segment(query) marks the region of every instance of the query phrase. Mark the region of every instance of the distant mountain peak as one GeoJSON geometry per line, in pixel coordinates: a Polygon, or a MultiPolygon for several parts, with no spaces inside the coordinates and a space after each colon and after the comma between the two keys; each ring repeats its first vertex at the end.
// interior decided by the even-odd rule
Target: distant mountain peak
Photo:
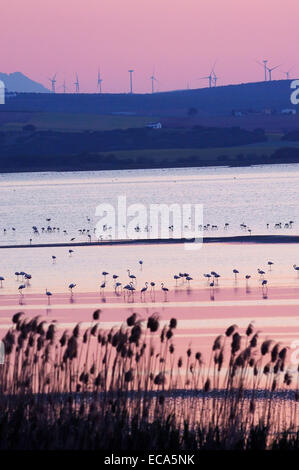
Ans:
{"type": "Polygon", "coordinates": [[[41,84],[33,80],[32,80],[21,72],[17,71],[15,72],[6,74],[0,72],[0,78],[4,83],[7,91],[12,92],[19,92],[40,93],[49,93],[49,90],[41,84]]]}

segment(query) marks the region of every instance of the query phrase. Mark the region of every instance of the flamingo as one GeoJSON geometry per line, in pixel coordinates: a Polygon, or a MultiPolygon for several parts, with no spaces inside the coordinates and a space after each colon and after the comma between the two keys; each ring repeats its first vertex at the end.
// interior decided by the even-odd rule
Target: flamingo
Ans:
{"type": "Polygon", "coordinates": [[[186,279],[188,283],[188,285],[190,285],[190,281],[194,279],[192,277],[188,275],[187,277],[186,275],[186,279]]]}
{"type": "Polygon", "coordinates": [[[3,285],[4,284],[2,284],[5,279],[3,276],[0,276],[0,286],[2,289],[3,285]]]}
{"type": "Polygon", "coordinates": [[[257,270],[261,277],[262,279],[265,274],[265,272],[259,268],[257,269],[259,270],[257,270]]]}
{"type": "Polygon", "coordinates": [[[209,279],[213,276],[210,275],[212,274],[206,273],[202,275],[207,279],[207,283],[209,283],[209,279]]]}
{"type": "Polygon", "coordinates": [[[262,290],[263,294],[267,293],[268,288],[267,283],[268,285],[268,281],[267,280],[263,280],[262,283],[262,290]]]}
{"type": "Polygon", "coordinates": [[[15,272],[16,280],[19,281],[20,272],[19,274],[19,272],[15,272]]]}
{"type": "Polygon", "coordinates": [[[173,276],[176,282],[176,288],[177,286],[177,282],[179,278],[180,280],[180,276],[176,275],[173,276]]]}
{"type": "Polygon", "coordinates": [[[120,288],[122,284],[120,282],[116,282],[114,288],[116,295],[117,293],[118,288],[120,288]]]}
{"type": "Polygon", "coordinates": [[[164,286],[164,283],[161,283],[161,288],[164,293],[165,299],[166,301],[167,299],[167,294],[169,290],[168,288],[164,286]]]}
{"type": "Polygon", "coordinates": [[[133,287],[133,282],[131,281],[129,285],[129,292],[131,292],[132,300],[133,303],[134,301],[134,291],[136,290],[134,286],[133,287]]]}
{"type": "Polygon", "coordinates": [[[148,288],[148,282],[145,282],[145,286],[141,289],[140,294],[142,300],[142,295],[145,299],[145,293],[147,292],[148,288]]]}
{"type": "Polygon", "coordinates": [[[69,253],[70,258],[71,257],[73,252],[75,251],[71,249],[69,249],[68,251],[69,253]]]}
{"type": "Polygon", "coordinates": [[[72,284],[68,284],[70,285],[68,286],[71,293],[71,297],[73,297],[73,290],[76,286],[76,284],[74,283],[70,283],[72,284]]]}
{"type": "Polygon", "coordinates": [[[52,255],[52,263],[54,264],[56,261],[56,256],[54,255],[52,255]]]}
{"type": "Polygon", "coordinates": [[[102,295],[106,286],[106,282],[104,282],[100,285],[101,293],[102,295]]]}
{"type": "Polygon", "coordinates": [[[271,261],[267,261],[269,262],[267,263],[269,267],[270,272],[272,270],[272,266],[275,264],[271,261]]]}
{"type": "Polygon", "coordinates": [[[103,271],[102,274],[104,277],[104,282],[106,282],[106,276],[110,274],[109,273],[105,271],[103,271]]]}
{"type": "Polygon", "coordinates": [[[296,272],[297,270],[298,278],[299,276],[299,265],[298,267],[295,263],[293,266],[293,267],[296,272]]]}
{"type": "Polygon", "coordinates": [[[52,293],[51,292],[47,290],[47,287],[45,292],[46,294],[46,295],[48,298],[48,305],[50,305],[50,299],[52,295],[52,293]]]}
{"type": "Polygon", "coordinates": [[[18,288],[20,296],[20,304],[22,303],[23,293],[23,289],[24,289],[26,288],[25,284],[21,284],[18,288]]]}
{"type": "Polygon", "coordinates": [[[211,300],[214,300],[214,292],[215,284],[213,280],[209,285],[210,287],[210,296],[211,300]]]}
{"type": "Polygon", "coordinates": [[[130,284],[126,284],[123,288],[124,296],[125,299],[126,292],[125,292],[126,290],[129,296],[130,286],[131,288],[130,284]]]}
{"type": "Polygon", "coordinates": [[[132,275],[129,269],[127,269],[128,275],[131,280],[133,280],[133,282],[136,282],[136,277],[133,273],[132,275]]]}
{"type": "Polygon", "coordinates": [[[218,287],[218,281],[221,276],[222,275],[220,275],[217,273],[215,273],[214,277],[216,280],[216,284],[218,287]]]}
{"type": "Polygon", "coordinates": [[[143,264],[143,260],[139,260],[140,270],[142,271],[143,264]]]}
{"type": "Polygon", "coordinates": [[[235,280],[237,280],[237,274],[239,274],[239,271],[237,269],[233,269],[233,272],[235,276],[235,280]]]}

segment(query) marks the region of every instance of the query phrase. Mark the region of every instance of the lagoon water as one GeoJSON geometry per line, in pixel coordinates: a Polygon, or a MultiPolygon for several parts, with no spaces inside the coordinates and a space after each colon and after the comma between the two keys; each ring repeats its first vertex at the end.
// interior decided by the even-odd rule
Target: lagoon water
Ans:
{"type": "MultiPolygon", "coordinates": [[[[87,241],[87,234],[80,235],[78,229],[90,230],[91,235],[96,222],[95,211],[97,205],[104,202],[116,205],[118,196],[127,196],[127,204],[140,203],[147,205],[151,203],[204,204],[204,224],[218,225],[218,231],[206,230],[205,235],[238,235],[246,233],[239,226],[244,223],[251,228],[253,234],[299,234],[299,165],[287,165],[259,166],[248,168],[202,168],[89,172],[1,174],[0,179],[1,216],[0,221],[0,244],[4,245],[28,243],[31,237],[34,243],[69,242],[72,237],[79,241],[87,241]],[[282,221],[282,226],[291,220],[295,221],[292,228],[277,230],[273,225],[282,221]],[[42,233],[40,228],[49,226],[61,228],[59,232],[42,233]],[[41,235],[33,235],[32,225],[38,226],[41,235]],[[229,230],[224,230],[224,223],[230,223],[229,230]]],[[[100,247],[74,247],[74,255],[69,257],[68,248],[47,248],[1,249],[1,275],[5,277],[5,292],[16,292],[16,283],[13,274],[16,270],[28,272],[33,275],[32,292],[46,288],[64,292],[69,282],[76,282],[81,291],[98,291],[102,271],[119,274],[122,281],[127,278],[127,267],[137,274],[140,284],[152,280],[173,285],[173,275],[179,271],[190,273],[195,282],[203,283],[202,273],[216,270],[222,275],[221,284],[232,285],[232,269],[237,268],[242,278],[248,273],[257,279],[257,268],[268,270],[267,261],[272,260],[275,264],[269,276],[272,283],[292,285],[299,285],[299,280],[292,266],[299,263],[299,251],[297,245],[233,245],[206,245],[199,251],[186,251],[183,245],[171,245],[100,247]],[[143,271],[139,270],[138,259],[144,260],[143,271]],[[57,264],[52,264],[51,255],[57,256],[57,264]]]]}
{"type": "Polygon", "coordinates": [[[220,167],[202,168],[106,171],[90,172],[64,172],[0,174],[0,244],[28,243],[32,235],[32,226],[43,227],[51,226],[60,228],[60,233],[52,233],[33,240],[41,243],[67,241],[73,237],[86,241],[86,235],[79,236],[78,229],[92,229],[97,221],[95,214],[96,207],[103,202],[116,206],[118,196],[126,196],[128,205],[138,203],[148,205],[152,203],[179,204],[202,204],[204,209],[204,224],[218,225],[217,235],[238,235],[244,233],[240,228],[240,224],[244,223],[251,229],[253,234],[276,233],[299,234],[299,164],[235,168],[220,167]],[[291,220],[295,222],[293,229],[288,231],[274,229],[275,224],[281,221],[283,225],[291,220]],[[223,232],[225,222],[230,224],[229,231],[223,232]],[[67,230],[67,235],[63,235],[63,230],[67,230]]]}

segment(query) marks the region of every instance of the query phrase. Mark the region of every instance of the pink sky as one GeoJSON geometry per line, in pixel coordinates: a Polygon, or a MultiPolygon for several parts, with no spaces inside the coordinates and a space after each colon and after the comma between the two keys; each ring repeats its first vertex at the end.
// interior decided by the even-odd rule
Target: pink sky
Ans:
{"type": "Polygon", "coordinates": [[[128,68],[135,68],[134,87],[136,92],[150,92],[150,77],[154,67],[160,90],[186,88],[187,82],[191,88],[203,87],[207,81],[197,79],[208,74],[213,63],[217,60],[215,69],[219,79],[219,84],[224,84],[262,80],[264,71],[254,61],[267,58],[272,65],[283,64],[278,71],[273,72],[273,78],[283,78],[282,72],[294,67],[291,76],[299,75],[299,0],[92,0],[10,0],[1,4],[0,31],[0,72],[20,71],[49,87],[48,77],[57,72],[57,87],[65,80],[69,88],[73,90],[74,74],[78,72],[81,91],[96,91],[97,69],[100,64],[103,78],[103,92],[127,92],[129,87],[128,68]]]}

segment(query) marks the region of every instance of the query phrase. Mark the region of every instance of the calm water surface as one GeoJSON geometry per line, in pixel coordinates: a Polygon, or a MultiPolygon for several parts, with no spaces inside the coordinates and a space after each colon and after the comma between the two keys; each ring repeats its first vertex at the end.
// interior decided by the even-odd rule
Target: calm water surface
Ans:
{"type": "MultiPolygon", "coordinates": [[[[0,196],[1,200],[0,244],[28,243],[29,239],[41,243],[68,241],[74,237],[78,242],[87,240],[86,232],[81,235],[77,230],[84,229],[92,234],[96,222],[95,211],[97,205],[104,202],[116,205],[118,195],[126,195],[128,204],[135,203],[191,203],[204,204],[204,224],[218,225],[219,229],[212,234],[231,235],[244,233],[239,226],[244,222],[254,233],[299,234],[299,165],[277,165],[246,168],[209,168],[89,172],[0,174],[0,196]],[[274,229],[274,223],[284,222],[295,221],[292,229],[274,229]],[[41,227],[60,227],[60,232],[41,233],[41,227]],[[32,225],[39,227],[40,235],[32,235],[32,225]],[[228,231],[223,230],[225,222],[231,224],[228,231]]],[[[15,271],[24,271],[32,274],[32,292],[46,288],[64,292],[69,282],[75,282],[82,291],[98,289],[102,271],[119,274],[122,281],[127,281],[127,268],[131,269],[138,277],[139,284],[152,280],[173,285],[173,273],[188,272],[194,279],[194,284],[203,285],[202,273],[216,270],[222,275],[222,285],[231,285],[233,278],[232,269],[238,268],[242,280],[247,272],[253,276],[253,282],[258,283],[257,268],[264,269],[272,284],[299,285],[299,280],[292,266],[299,263],[299,251],[297,245],[206,245],[199,251],[185,251],[183,245],[163,245],[145,246],[92,247],[74,247],[73,257],[69,257],[68,248],[55,248],[1,249],[0,274],[6,278],[2,292],[16,292],[15,271]],[[268,260],[274,261],[273,271],[268,273],[268,260]],[[144,260],[143,271],[139,269],[138,259],[144,260]],[[56,264],[52,264],[52,254],[58,258],[56,264]]],[[[206,235],[212,232],[207,230],[206,235]]]]}

